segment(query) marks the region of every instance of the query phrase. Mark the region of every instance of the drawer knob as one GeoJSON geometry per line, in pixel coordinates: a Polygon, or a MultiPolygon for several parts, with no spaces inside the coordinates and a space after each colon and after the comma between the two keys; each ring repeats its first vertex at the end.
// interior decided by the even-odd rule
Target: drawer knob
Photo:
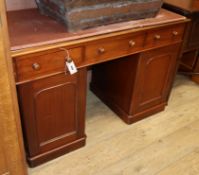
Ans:
{"type": "Polygon", "coordinates": [[[32,68],[35,70],[40,70],[41,66],[39,65],[41,64],[36,63],[32,64],[32,68]]]}
{"type": "Polygon", "coordinates": [[[129,42],[129,46],[132,47],[134,47],[136,43],[134,42],[136,41],[130,40],[129,42]]]}
{"type": "Polygon", "coordinates": [[[176,31],[174,31],[172,32],[173,36],[177,36],[178,34],[178,32],[176,31]]]}
{"type": "Polygon", "coordinates": [[[98,52],[101,54],[105,53],[105,49],[104,48],[100,48],[99,47],[98,52]]]}
{"type": "Polygon", "coordinates": [[[156,35],[155,34],[154,39],[158,40],[162,37],[160,35],[156,35]]]}

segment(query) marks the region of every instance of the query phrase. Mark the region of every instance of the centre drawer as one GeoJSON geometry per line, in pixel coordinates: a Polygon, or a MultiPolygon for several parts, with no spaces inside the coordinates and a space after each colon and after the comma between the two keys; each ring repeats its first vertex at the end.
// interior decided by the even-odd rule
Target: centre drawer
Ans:
{"type": "Polygon", "coordinates": [[[138,34],[125,36],[121,37],[123,36],[113,38],[109,38],[101,40],[99,40],[96,42],[89,43],[86,47],[85,53],[86,61],[91,64],[93,63],[100,62],[117,58],[124,56],[129,55],[138,51],[142,50],[144,45],[145,34],[144,32],[138,34]]]}
{"type": "Polygon", "coordinates": [[[58,73],[64,72],[65,70],[65,64],[67,55],[67,51],[72,59],[76,65],[77,66],[78,66],[82,63],[83,57],[83,49],[80,47],[76,47],[78,48],[73,48],[69,49],[63,48],[49,50],[23,56],[16,57],[15,56],[14,61],[16,77],[16,82],[19,82],[33,79],[58,73]]]}

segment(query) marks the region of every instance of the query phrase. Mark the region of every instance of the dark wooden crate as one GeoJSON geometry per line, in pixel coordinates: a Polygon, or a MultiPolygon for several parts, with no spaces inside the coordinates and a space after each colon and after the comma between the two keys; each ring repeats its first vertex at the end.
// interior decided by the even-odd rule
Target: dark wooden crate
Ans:
{"type": "Polygon", "coordinates": [[[50,16],[64,23],[67,27],[69,31],[74,31],[104,25],[120,22],[139,19],[154,17],[160,9],[162,4],[162,0],[36,0],[38,6],[41,12],[46,15],[50,16]]]}

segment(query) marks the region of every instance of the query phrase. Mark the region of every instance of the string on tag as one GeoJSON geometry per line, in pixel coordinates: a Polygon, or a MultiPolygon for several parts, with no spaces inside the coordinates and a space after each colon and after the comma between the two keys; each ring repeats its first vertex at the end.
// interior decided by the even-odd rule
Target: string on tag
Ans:
{"type": "Polygon", "coordinates": [[[67,76],[67,69],[69,71],[71,75],[76,73],[77,71],[77,69],[71,57],[70,56],[69,51],[68,50],[64,48],[60,48],[60,49],[65,51],[66,52],[65,63],[65,73],[67,76]]]}

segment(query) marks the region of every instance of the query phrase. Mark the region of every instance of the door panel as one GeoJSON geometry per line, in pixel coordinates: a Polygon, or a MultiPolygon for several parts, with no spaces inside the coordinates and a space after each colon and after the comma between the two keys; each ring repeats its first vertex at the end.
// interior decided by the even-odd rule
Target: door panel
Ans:
{"type": "Polygon", "coordinates": [[[85,112],[84,107],[85,109],[86,79],[86,72],[84,68],[83,70],[79,70],[79,72],[73,75],[69,75],[61,74],[27,83],[18,86],[18,90],[20,106],[23,123],[24,131],[24,135],[26,139],[27,150],[30,157],[38,155],[57,148],[70,143],[79,139],[85,136],[84,132],[85,112]]]}
{"type": "Polygon", "coordinates": [[[171,84],[171,80],[172,80],[174,75],[177,59],[177,54],[179,49],[179,45],[174,45],[172,46],[165,47],[158,49],[157,49],[150,51],[145,52],[141,55],[140,62],[138,70],[137,87],[136,92],[137,96],[134,101],[133,106],[132,105],[133,112],[139,112],[146,109],[162,103],[167,101],[167,98],[171,84]]]}

